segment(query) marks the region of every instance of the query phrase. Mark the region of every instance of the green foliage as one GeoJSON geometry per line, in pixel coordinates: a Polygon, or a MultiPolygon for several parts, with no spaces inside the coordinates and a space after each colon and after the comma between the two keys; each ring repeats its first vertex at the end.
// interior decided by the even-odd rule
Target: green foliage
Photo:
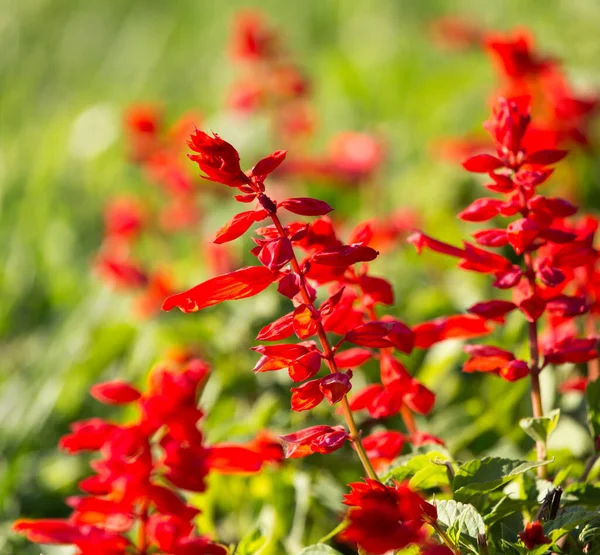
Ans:
{"type": "Polygon", "coordinates": [[[456,500],[468,501],[470,497],[494,491],[507,483],[517,476],[527,471],[550,463],[552,461],[528,461],[514,460],[497,457],[484,457],[486,458],[472,460],[461,465],[456,472],[453,482],[454,495],[456,500]]]}
{"type": "Polygon", "coordinates": [[[550,435],[557,425],[560,415],[560,409],[555,409],[544,416],[537,418],[531,417],[520,419],[520,427],[532,438],[537,441],[540,441],[546,444],[550,435]]]}
{"type": "Polygon", "coordinates": [[[473,553],[479,553],[478,546],[478,537],[486,535],[486,527],[482,517],[472,505],[460,503],[453,500],[443,500],[436,503],[436,507],[438,514],[438,520],[445,528],[448,535],[455,543],[459,543],[473,553]]]}

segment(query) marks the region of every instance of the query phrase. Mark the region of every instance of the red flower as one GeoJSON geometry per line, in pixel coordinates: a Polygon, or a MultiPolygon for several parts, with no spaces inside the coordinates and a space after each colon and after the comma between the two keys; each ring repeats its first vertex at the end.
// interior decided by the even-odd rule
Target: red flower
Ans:
{"type": "Polygon", "coordinates": [[[534,521],[526,523],[525,530],[519,533],[519,537],[527,549],[532,550],[537,546],[551,543],[551,539],[549,537],[545,536],[542,525],[539,521],[534,521]]]}
{"type": "Polygon", "coordinates": [[[188,142],[190,149],[199,154],[189,155],[189,158],[197,163],[201,171],[205,173],[205,178],[215,182],[238,188],[244,185],[250,185],[250,178],[246,176],[240,167],[240,158],[236,149],[230,144],[225,141],[215,134],[212,137],[205,133],[196,129],[188,142]]]}
{"type": "Polygon", "coordinates": [[[314,453],[319,453],[323,454],[330,453],[342,447],[347,438],[347,434],[342,426],[338,426],[332,427],[324,425],[316,425],[287,435],[279,436],[284,448],[285,458],[299,458],[307,456],[314,453]]]}
{"type": "Polygon", "coordinates": [[[365,551],[375,554],[383,554],[391,550],[399,550],[409,545],[423,543],[424,537],[421,528],[426,522],[437,518],[436,508],[425,501],[405,484],[397,484],[393,487],[386,486],[374,480],[366,479],[365,483],[359,482],[350,484],[351,492],[345,495],[345,504],[352,507],[347,516],[349,524],[340,537],[345,540],[355,542],[365,551]]]}

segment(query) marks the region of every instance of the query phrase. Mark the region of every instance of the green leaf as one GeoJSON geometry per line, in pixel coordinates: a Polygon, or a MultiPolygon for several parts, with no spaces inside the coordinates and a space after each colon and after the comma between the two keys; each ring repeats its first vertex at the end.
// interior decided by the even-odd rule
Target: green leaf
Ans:
{"type": "Polygon", "coordinates": [[[267,539],[262,533],[259,527],[254,527],[249,533],[244,536],[235,549],[235,555],[252,555],[258,552],[261,548],[265,546],[267,539]]]}
{"type": "Polygon", "coordinates": [[[477,547],[477,536],[486,532],[486,527],[482,517],[472,505],[460,503],[453,500],[441,500],[436,503],[436,507],[438,515],[438,521],[445,526],[448,534],[454,542],[459,541],[464,545],[472,549],[477,547]]]}
{"type": "Polygon", "coordinates": [[[586,398],[588,406],[588,417],[593,439],[600,437],[600,379],[588,383],[586,390],[586,398]]]}
{"type": "Polygon", "coordinates": [[[301,551],[299,555],[342,555],[340,552],[332,548],[325,544],[319,543],[305,548],[301,551]]]}
{"type": "Polygon", "coordinates": [[[511,515],[522,511],[527,505],[527,500],[515,498],[505,495],[485,514],[484,519],[485,523],[489,526],[511,515]]]}
{"type": "Polygon", "coordinates": [[[560,409],[555,409],[544,416],[537,418],[530,417],[521,419],[519,423],[522,429],[534,440],[546,443],[551,432],[556,428],[560,415],[560,409]]]}
{"type": "Polygon", "coordinates": [[[595,518],[589,522],[584,526],[579,534],[579,540],[582,544],[586,544],[594,542],[600,542],[600,518],[595,518]]]}
{"type": "Polygon", "coordinates": [[[488,493],[500,487],[519,475],[537,467],[550,463],[552,461],[529,461],[515,460],[496,457],[487,457],[466,462],[460,466],[455,475],[453,482],[453,487],[455,494],[455,498],[463,501],[468,500],[471,496],[483,493],[488,493]]]}
{"type": "Polygon", "coordinates": [[[444,484],[448,484],[447,472],[443,463],[449,460],[449,457],[444,453],[440,451],[432,451],[427,453],[415,455],[409,455],[399,458],[394,461],[395,466],[388,471],[383,477],[383,481],[386,483],[393,481],[401,481],[410,480],[411,487],[425,489],[435,487],[444,484]]]}
{"type": "Polygon", "coordinates": [[[595,511],[589,511],[576,506],[572,508],[567,508],[565,512],[553,520],[549,521],[544,524],[544,533],[550,537],[554,542],[567,533],[577,528],[586,524],[596,518],[599,514],[595,511]]]}
{"type": "Polygon", "coordinates": [[[588,506],[596,507],[600,506],[600,487],[595,485],[580,482],[578,483],[574,483],[568,486],[564,489],[563,498],[564,501],[572,504],[575,503],[588,506]]]}

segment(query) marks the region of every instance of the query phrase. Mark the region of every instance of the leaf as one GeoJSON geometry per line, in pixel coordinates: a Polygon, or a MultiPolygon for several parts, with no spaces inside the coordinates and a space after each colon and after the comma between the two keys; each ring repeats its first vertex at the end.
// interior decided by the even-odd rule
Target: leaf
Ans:
{"type": "Polygon", "coordinates": [[[298,555],[342,555],[340,552],[330,547],[325,544],[320,543],[304,548],[298,555]]]}
{"type": "Polygon", "coordinates": [[[411,480],[410,486],[415,488],[418,483],[420,488],[426,489],[448,483],[448,479],[446,469],[442,462],[448,461],[450,457],[439,451],[432,451],[427,453],[414,455],[414,454],[404,456],[399,458],[394,461],[393,466],[382,478],[385,483],[396,481],[401,482],[407,480],[411,480]]]}
{"type": "Polygon", "coordinates": [[[488,493],[500,487],[515,477],[527,471],[550,463],[552,461],[527,461],[515,460],[497,457],[484,457],[486,458],[469,461],[460,466],[455,475],[453,482],[453,487],[456,499],[467,500],[472,496],[483,493],[488,493]]]}
{"type": "Polygon", "coordinates": [[[505,495],[485,514],[484,519],[485,523],[490,526],[503,519],[506,517],[521,511],[527,506],[527,500],[519,499],[505,495]]]}
{"type": "Polygon", "coordinates": [[[597,511],[590,511],[583,509],[580,507],[575,507],[571,508],[567,508],[565,512],[553,520],[549,521],[544,524],[544,533],[550,537],[554,542],[567,533],[589,522],[598,516],[597,511]]]}
{"type": "Polygon", "coordinates": [[[545,416],[537,418],[530,417],[521,419],[519,423],[522,429],[532,438],[537,441],[541,441],[545,444],[553,430],[556,428],[560,415],[560,409],[554,409],[545,416]]]}
{"type": "Polygon", "coordinates": [[[584,544],[600,541],[600,518],[595,518],[586,524],[582,529],[579,534],[579,541],[584,544]]]}
{"type": "Polygon", "coordinates": [[[586,398],[588,406],[588,416],[589,422],[592,432],[593,439],[600,437],[600,379],[588,383],[586,390],[586,398]]]}
{"type": "Polygon", "coordinates": [[[564,489],[563,499],[565,503],[575,503],[595,507],[600,506],[600,486],[594,485],[587,483],[573,483],[564,489]]]}
{"type": "Polygon", "coordinates": [[[472,505],[454,501],[455,500],[443,500],[437,502],[436,506],[438,517],[438,521],[446,527],[448,535],[455,541],[459,541],[467,546],[472,548],[477,546],[477,536],[485,534],[486,528],[483,519],[477,510],[472,505]]]}
{"type": "Polygon", "coordinates": [[[262,533],[259,527],[254,527],[249,533],[244,536],[235,549],[235,555],[254,555],[264,546],[267,541],[267,539],[262,533]]]}

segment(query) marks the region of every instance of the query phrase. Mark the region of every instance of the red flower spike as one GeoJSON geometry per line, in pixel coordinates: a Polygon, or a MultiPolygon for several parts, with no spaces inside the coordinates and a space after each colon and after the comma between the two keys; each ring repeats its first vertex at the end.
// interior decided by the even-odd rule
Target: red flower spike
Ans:
{"type": "Polygon", "coordinates": [[[268,214],[266,211],[261,209],[239,213],[222,228],[217,233],[213,242],[216,244],[222,244],[236,239],[241,236],[251,227],[253,223],[259,222],[266,218],[268,214]]]}
{"type": "Polygon", "coordinates": [[[310,198],[291,198],[283,201],[278,204],[278,207],[283,208],[295,214],[306,216],[322,216],[327,214],[333,210],[332,206],[321,200],[310,198]]]}
{"type": "Polygon", "coordinates": [[[358,284],[362,292],[365,306],[371,307],[377,304],[390,305],[394,305],[394,294],[391,284],[386,280],[382,278],[367,276],[369,275],[363,275],[358,278],[358,284]]]}
{"type": "Polygon", "coordinates": [[[260,266],[256,267],[247,267],[208,280],[187,291],[168,297],[163,304],[163,310],[168,311],[176,307],[185,312],[194,312],[224,301],[241,299],[253,296],[259,293],[275,281],[276,275],[265,267],[260,266]]]}
{"type": "Polygon", "coordinates": [[[337,372],[329,375],[321,379],[319,386],[327,401],[331,405],[338,403],[350,390],[352,386],[350,381],[352,377],[352,371],[349,370],[347,373],[337,372]]]}
{"type": "Polygon", "coordinates": [[[141,395],[139,391],[128,383],[122,380],[115,380],[93,385],[90,390],[91,395],[101,403],[118,405],[131,403],[139,399],[141,395]]]}
{"type": "Polygon", "coordinates": [[[504,166],[504,163],[499,159],[488,154],[480,154],[472,157],[463,162],[463,166],[467,171],[477,173],[488,173],[504,166]]]}
{"type": "Polygon", "coordinates": [[[188,144],[191,150],[199,154],[193,155],[188,155],[190,159],[198,163],[200,170],[206,175],[206,179],[232,187],[239,187],[250,184],[250,179],[241,171],[239,154],[235,148],[215,134],[212,137],[201,131],[196,129],[190,137],[188,144]]]}
{"type": "Polygon", "coordinates": [[[299,412],[312,409],[322,402],[324,394],[320,387],[321,379],[309,381],[296,388],[291,388],[292,393],[291,402],[291,406],[292,410],[299,412]]]}
{"type": "Polygon", "coordinates": [[[526,523],[525,530],[519,533],[520,539],[528,550],[533,550],[536,546],[548,544],[552,543],[551,539],[544,534],[542,524],[537,520],[532,522],[526,523]]]}

